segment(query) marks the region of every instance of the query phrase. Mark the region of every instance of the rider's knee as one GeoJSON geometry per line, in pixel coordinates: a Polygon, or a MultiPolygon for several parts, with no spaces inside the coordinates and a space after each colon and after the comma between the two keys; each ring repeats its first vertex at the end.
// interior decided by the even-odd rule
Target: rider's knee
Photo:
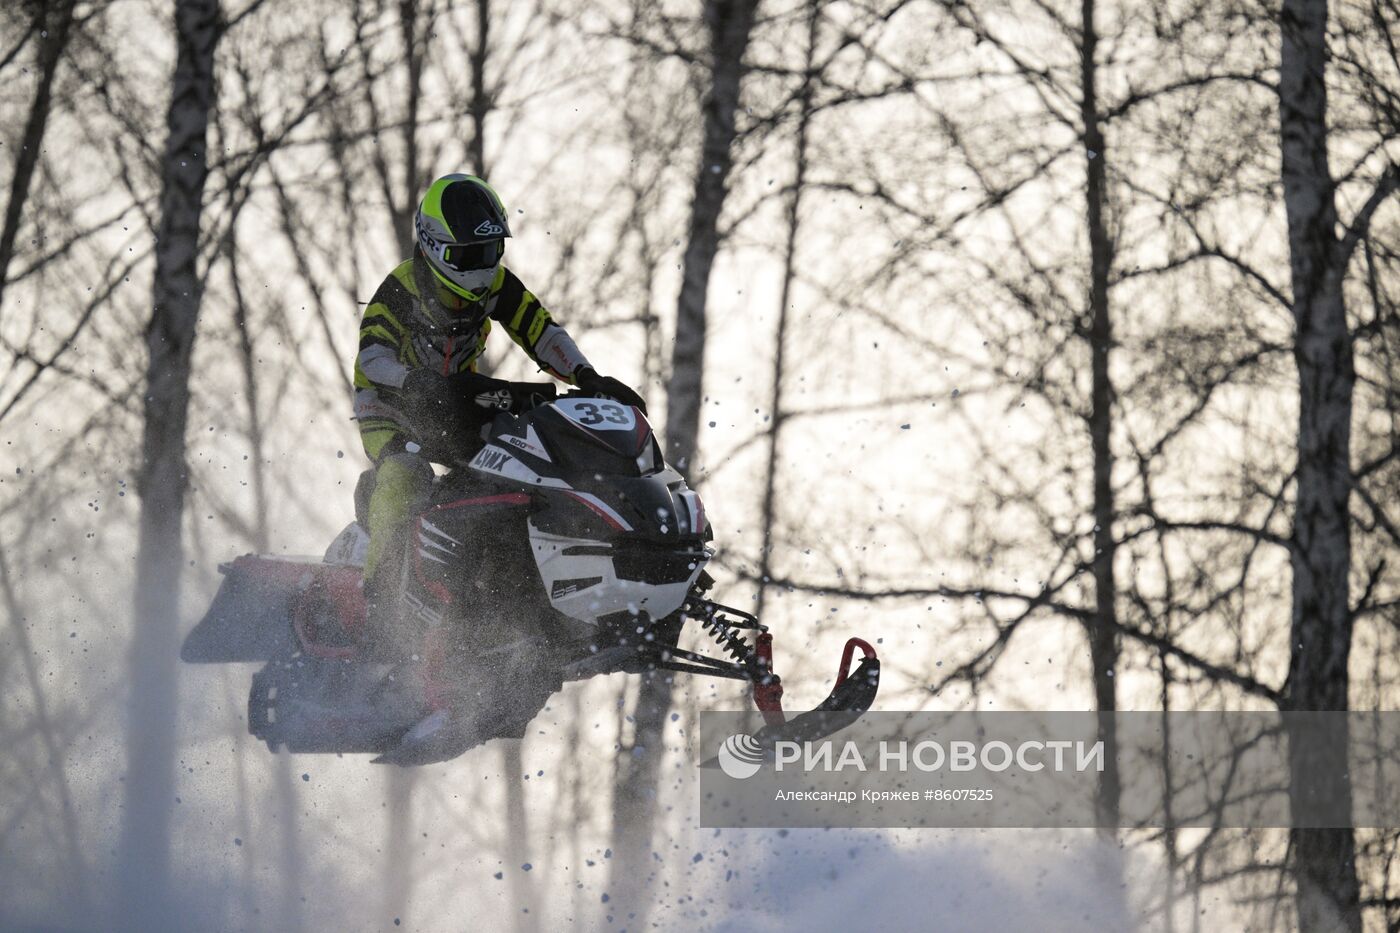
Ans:
{"type": "Polygon", "coordinates": [[[370,512],[384,511],[399,514],[405,514],[428,495],[433,479],[433,471],[430,463],[416,454],[405,452],[386,457],[379,464],[375,472],[374,489],[370,498],[370,512]]]}

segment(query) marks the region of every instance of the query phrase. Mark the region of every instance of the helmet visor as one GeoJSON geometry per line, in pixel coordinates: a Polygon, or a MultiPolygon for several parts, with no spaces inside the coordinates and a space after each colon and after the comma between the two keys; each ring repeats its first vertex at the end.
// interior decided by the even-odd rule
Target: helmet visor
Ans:
{"type": "Polygon", "coordinates": [[[503,240],[498,239],[475,243],[455,243],[445,244],[442,248],[441,261],[444,266],[458,272],[465,272],[492,268],[499,262],[503,254],[503,240]]]}

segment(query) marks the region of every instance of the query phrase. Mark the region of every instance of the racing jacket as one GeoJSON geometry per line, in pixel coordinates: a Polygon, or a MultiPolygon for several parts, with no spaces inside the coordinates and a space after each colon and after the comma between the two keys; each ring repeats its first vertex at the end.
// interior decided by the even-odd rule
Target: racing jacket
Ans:
{"type": "Polygon", "coordinates": [[[484,352],[493,323],[500,325],[543,371],[572,384],[574,374],[589,363],[565,329],[554,320],[535,295],[503,264],[499,269],[481,311],[463,316],[466,301],[439,287],[422,259],[410,259],[400,264],[380,285],[363,314],[354,373],[354,409],[367,454],[377,463],[385,455],[402,449],[401,443],[415,440],[415,431],[403,389],[410,371],[426,367],[445,376],[475,371],[478,358],[484,352]]]}

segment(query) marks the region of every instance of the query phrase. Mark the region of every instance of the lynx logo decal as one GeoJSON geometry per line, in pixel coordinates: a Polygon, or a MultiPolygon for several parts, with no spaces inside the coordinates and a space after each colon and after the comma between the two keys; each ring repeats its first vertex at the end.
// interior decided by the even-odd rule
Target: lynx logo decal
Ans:
{"type": "Polygon", "coordinates": [[[503,469],[513,458],[503,449],[488,446],[482,449],[471,462],[471,467],[490,472],[500,473],[503,469]]]}

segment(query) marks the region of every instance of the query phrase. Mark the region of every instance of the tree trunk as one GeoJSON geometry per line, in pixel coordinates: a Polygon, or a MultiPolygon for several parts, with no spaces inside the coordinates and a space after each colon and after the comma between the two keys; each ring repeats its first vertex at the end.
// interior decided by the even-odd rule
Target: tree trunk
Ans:
{"type": "Polygon", "coordinates": [[[803,82],[799,96],[799,111],[794,150],[795,164],[792,193],[788,204],[787,233],[784,248],[784,268],[775,341],[767,462],[763,478],[764,488],[761,506],[761,547],[757,591],[754,612],[761,620],[764,611],[772,569],[773,536],[777,510],[776,477],[778,470],[781,431],[786,419],[782,394],[786,366],[785,343],[796,268],[796,252],[801,219],[800,211],[808,164],[808,138],[811,119],[814,66],[818,38],[822,0],[810,0],[808,12],[808,34],[805,57],[803,82]]]}
{"type": "Polygon", "coordinates": [[[719,243],[718,221],[727,193],[727,180],[732,162],[731,148],[736,136],[736,117],[739,106],[743,59],[759,0],[707,0],[704,6],[712,53],[712,84],[703,106],[703,137],[701,158],[697,169],[679,299],[667,409],[668,459],[681,473],[691,479],[697,447],[702,402],[708,284],[719,243]]]}
{"type": "Polygon", "coordinates": [[[423,69],[434,27],[435,9],[429,8],[426,22],[420,27],[419,23],[420,11],[417,0],[400,0],[399,11],[407,80],[407,114],[401,129],[405,151],[404,158],[404,176],[405,194],[402,210],[395,215],[396,233],[401,244],[406,243],[411,251],[415,241],[414,222],[418,200],[428,183],[420,166],[418,133],[423,95],[423,69]]]}
{"type": "Polygon", "coordinates": [[[490,20],[490,0],[475,0],[477,31],[476,42],[469,55],[473,93],[469,111],[472,120],[473,132],[470,148],[472,170],[478,177],[487,178],[489,170],[486,156],[485,133],[487,119],[493,106],[486,85],[486,70],[489,52],[490,20]]]}
{"type": "Polygon", "coordinates": [[[38,57],[39,80],[35,95],[21,138],[0,235],[0,307],[3,307],[3,296],[25,205],[34,173],[37,166],[51,108],[53,83],[63,51],[70,37],[76,0],[65,0],[54,7],[42,2],[35,7],[41,35],[38,57]]]}
{"type": "Polygon", "coordinates": [[[15,574],[10,568],[4,549],[0,546],[0,599],[8,616],[14,641],[33,699],[34,724],[46,755],[49,786],[58,799],[62,838],[68,853],[67,870],[71,877],[67,889],[73,914],[72,922],[76,925],[91,921],[91,894],[85,854],[83,850],[77,809],[74,803],[67,771],[67,750],[58,740],[54,720],[48,709],[43,675],[27,628],[30,621],[14,585],[15,574]]]}
{"type": "Polygon", "coordinates": [[[540,928],[538,922],[545,900],[534,896],[533,874],[524,870],[523,865],[529,861],[529,822],[525,804],[522,740],[501,742],[503,780],[505,784],[506,802],[504,831],[507,867],[514,912],[514,930],[518,933],[533,933],[540,928]]]}
{"type": "Polygon", "coordinates": [[[250,527],[254,530],[251,543],[255,553],[267,553],[270,548],[270,501],[268,488],[263,424],[261,417],[256,364],[257,360],[248,312],[239,277],[238,249],[235,238],[231,237],[227,252],[231,290],[234,298],[234,323],[238,338],[240,371],[242,377],[247,413],[247,431],[252,464],[251,483],[254,505],[254,514],[250,527]]]}
{"type": "MultiPolygon", "coordinates": [[[[270,549],[270,502],[266,453],[257,378],[257,361],[247,303],[243,295],[239,273],[237,237],[230,235],[227,252],[230,284],[234,300],[234,324],[238,335],[239,359],[247,410],[247,430],[252,467],[251,478],[254,506],[252,546],[255,553],[267,553],[270,549]]],[[[276,755],[271,767],[277,822],[281,845],[281,863],[279,875],[280,905],[276,915],[279,930],[294,933],[303,929],[301,900],[304,881],[299,808],[290,755],[284,750],[276,755]]],[[[240,751],[244,743],[241,733],[237,739],[240,751]]]]}
{"type": "MultiPolygon", "coordinates": [[[[667,407],[668,460],[687,478],[693,480],[702,404],[707,292],[720,237],[718,223],[727,192],[743,69],[742,64],[759,0],[706,0],[704,10],[712,58],[712,81],[703,106],[702,152],[697,169],[678,306],[667,407]]],[[[664,727],[672,702],[670,676],[659,672],[642,678],[634,712],[634,741],[622,749],[623,773],[615,792],[614,823],[616,857],[613,869],[613,890],[638,892],[651,868],[647,853],[653,833],[664,727]]],[[[643,928],[648,897],[629,896],[624,903],[638,914],[628,925],[643,928]]]]}
{"type": "Polygon", "coordinates": [[[205,143],[214,94],[214,56],[221,20],[218,0],[178,0],[175,11],[177,54],[167,121],[151,319],[146,334],[148,353],[142,455],[136,486],[141,497],[128,709],[128,762],[120,855],[120,923],[135,928],[152,929],[170,927],[170,829],[173,812],[177,693],[176,665],[182,554],[181,530],[187,480],[185,442],[191,358],[203,288],[197,264],[202,195],[208,172],[205,143]]]}
{"type": "MultiPolygon", "coordinates": [[[[1327,3],[1323,0],[1284,0],[1281,19],[1280,121],[1284,194],[1288,228],[1299,396],[1296,509],[1293,530],[1291,652],[1286,705],[1289,710],[1347,710],[1352,626],[1349,602],[1350,545],[1348,500],[1350,487],[1350,424],[1355,372],[1342,288],[1344,258],[1337,242],[1337,214],[1327,154],[1327,107],[1325,82],[1327,3]]],[[[1353,833],[1351,829],[1299,829],[1292,832],[1297,888],[1297,913],[1300,932],[1362,929],[1353,833]]],[[[1330,800],[1350,811],[1351,789],[1347,772],[1303,767],[1307,762],[1345,760],[1348,735],[1344,726],[1320,733],[1292,735],[1290,799],[1296,813],[1330,800]]]]}
{"type": "MultiPolygon", "coordinates": [[[[1120,811],[1121,784],[1117,758],[1116,714],[1117,710],[1116,669],[1120,648],[1118,633],[1115,525],[1117,510],[1112,482],[1114,461],[1112,441],[1116,395],[1109,367],[1114,342],[1110,287],[1115,245],[1107,225],[1108,194],[1106,144],[1098,110],[1096,0],[1081,0],[1081,115],[1086,164],[1085,215],[1090,256],[1088,347],[1091,358],[1091,375],[1089,427],[1093,462],[1092,470],[1094,607],[1088,633],[1092,679],[1097,717],[1097,739],[1103,743],[1105,766],[1099,776],[1096,801],[1096,816],[1104,841],[1111,845],[1117,840],[1120,811]]],[[[1129,916],[1120,861],[1107,858],[1102,885],[1114,901],[1117,915],[1129,916]]]]}
{"type": "Polygon", "coordinates": [[[389,767],[385,787],[387,804],[384,846],[383,910],[386,920],[398,927],[410,905],[414,883],[414,829],[412,797],[418,773],[415,769],[389,767]]]}
{"type": "Polygon", "coordinates": [[[1110,357],[1113,341],[1109,288],[1114,246],[1106,225],[1107,188],[1105,143],[1097,107],[1097,34],[1094,20],[1096,0],[1082,0],[1081,105],[1086,161],[1086,221],[1090,251],[1089,346],[1091,357],[1091,399],[1090,428],[1093,465],[1094,561],[1095,607],[1088,635],[1096,710],[1099,714],[1098,738],[1105,746],[1105,768],[1101,774],[1096,805],[1099,825],[1110,832],[1119,821],[1120,783],[1116,758],[1116,694],[1115,669],[1119,652],[1117,630],[1114,526],[1116,513],[1112,480],[1113,460],[1112,433],[1115,393],[1110,374],[1110,357]]]}

